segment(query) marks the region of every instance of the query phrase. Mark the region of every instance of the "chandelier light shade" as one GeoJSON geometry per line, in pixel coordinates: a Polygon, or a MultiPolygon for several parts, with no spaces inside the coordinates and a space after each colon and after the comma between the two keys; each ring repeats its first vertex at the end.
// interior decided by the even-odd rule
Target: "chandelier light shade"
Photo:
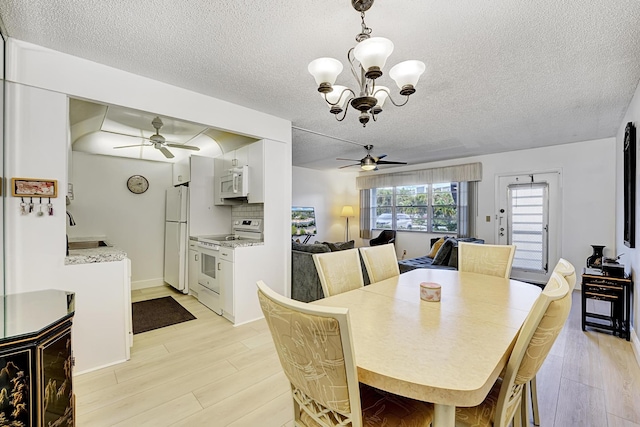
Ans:
{"type": "Polygon", "coordinates": [[[394,47],[393,43],[388,39],[381,37],[374,37],[365,40],[357,44],[353,52],[354,56],[360,63],[365,72],[365,77],[374,79],[382,75],[381,69],[385,66],[387,60],[393,51],[394,47]]]}
{"type": "Polygon", "coordinates": [[[348,101],[353,108],[360,111],[359,120],[364,127],[372,117],[375,122],[387,98],[394,105],[398,107],[404,106],[415,91],[415,87],[420,77],[425,72],[425,65],[422,61],[412,60],[404,61],[391,68],[389,75],[396,83],[400,90],[399,94],[405,97],[404,102],[398,103],[392,98],[391,93],[387,87],[376,84],[376,80],[383,75],[383,70],[387,60],[394,50],[394,46],[391,40],[381,37],[371,37],[371,28],[367,27],[364,21],[365,13],[373,4],[374,0],[352,0],[352,7],[361,13],[362,27],[361,33],[356,36],[357,45],[348,51],[347,58],[353,75],[358,85],[356,90],[344,86],[334,85],[343,68],[342,62],[332,58],[319,58],[309,63],[308,70],[315,80],[321,95],[338,121],[343,121],[349,108],[345,106],[348,101]]]}

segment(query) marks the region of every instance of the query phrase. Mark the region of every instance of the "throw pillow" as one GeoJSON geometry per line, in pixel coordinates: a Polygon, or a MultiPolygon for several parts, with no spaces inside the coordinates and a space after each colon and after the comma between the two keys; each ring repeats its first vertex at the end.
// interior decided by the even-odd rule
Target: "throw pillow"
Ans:
{"type": "Polygon", "coordinates": [[[447,265],[449,258],[452,249],[456,243],[456,238],[448,238],[442,245],[433,259],[432,265],[447,265]]]}
{"type": "Polygon", "coordinates": [[[330,248],[326,245],[321,243],[311,244],[304,244],[292,242],[292,250],[301,251],[301,252],[318,253],[330,252],[330,248]]]}
{"type": "Polygon", "coordinates": [[[428,253],[427,257],[432,258],[434,258],[445,241],[445,240],[444,236],[435,242],[431,248],[430,252],[428,253]]]}
{"type": "Polygon", "coordinates": [[[458,247],[457,242],[452,249],[449,258],[448,262],[448,266],[453,267],[457,269],[458,267],[458,247]]]}
{"type": "Polygon", "coordinates": [[[333,243],[329,242],[323,242],[330,248],[331,252],[333,252],[350,249],[354,249],[355,245],[355,240],[351,240],[347,242],[337,242],[333,243]]]}

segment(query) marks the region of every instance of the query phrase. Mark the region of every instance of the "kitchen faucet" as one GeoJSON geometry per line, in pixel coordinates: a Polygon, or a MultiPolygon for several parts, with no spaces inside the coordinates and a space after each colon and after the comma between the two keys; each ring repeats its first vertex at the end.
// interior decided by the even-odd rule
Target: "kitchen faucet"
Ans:
{"type": "MultiPolygon", "coordinates": [[[[75,226],[76,224],[73,217],[71,213],[67,210],[66,213],[68,217],[70,226],[75,226]]],[[[68,257],[69,253],[68,233],[66,236],[66,254],[68,257]]]]}
{"type": "Polygon", "coordinates": [[[76,224],[72,215],[69,211],[66,211],[66,213],[69,219],[69,225],[71,226],[75,226],[76,224]]]}

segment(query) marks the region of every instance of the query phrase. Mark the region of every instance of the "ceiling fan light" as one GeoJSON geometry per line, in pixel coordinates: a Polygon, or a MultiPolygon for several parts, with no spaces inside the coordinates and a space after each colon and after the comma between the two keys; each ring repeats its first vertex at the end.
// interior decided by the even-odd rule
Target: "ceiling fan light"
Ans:
{"type": "Polygon", "coordinates": [[[407,85],[411,85],[411,87],[415,87],[420,77],[424,72],[426,67],[423,62],[415,60],[409,60],[397,64],[389,70],[389,75],[396,83],[401,90],[407,85]]]}
{"type": "Polygon", "coordinates": [[[376,162],[373,159],[370,155],[367,155],[366,157],[362,159],[361,164],[361,169],[368,171],[374,170],[377,166],[376,162]]]}
{"type": "Polygon", "coordinates": [[[320,86],[324,83],[331,85],[335,83],[337,76],[341,73],[343,66],[341,62],[333,58],[328,58],[324,57],[322,58],[318,58],[309,63],[308,68],[309,73],[313,76],[318,86],[320,86]]]}
{"type": "MultiPolygon", "coordinates": [[[[386,61],[393,51],[394,47],[393,43],[388,39],[381,37],[372,37],[357,44],[353,52],[354,56],[360,63],[364,69],[368,71],[373,67],[383,68],[386,62],[386,61]]],[[[376,78],[374,77],[366,76],[370,78],[376,78]]]]}

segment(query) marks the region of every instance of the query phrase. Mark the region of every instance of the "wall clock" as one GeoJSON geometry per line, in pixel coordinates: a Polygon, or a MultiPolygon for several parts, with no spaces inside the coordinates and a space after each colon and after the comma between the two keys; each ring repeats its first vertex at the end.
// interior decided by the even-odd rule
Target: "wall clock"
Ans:
{"type": "Polygon", "coordinates": [[[147,191],[149,184],[148,180],[144,176],[140,175],[134,175],[127,179],[127,187],[132,193],[137,194],[141,194],[147,191]]]}

